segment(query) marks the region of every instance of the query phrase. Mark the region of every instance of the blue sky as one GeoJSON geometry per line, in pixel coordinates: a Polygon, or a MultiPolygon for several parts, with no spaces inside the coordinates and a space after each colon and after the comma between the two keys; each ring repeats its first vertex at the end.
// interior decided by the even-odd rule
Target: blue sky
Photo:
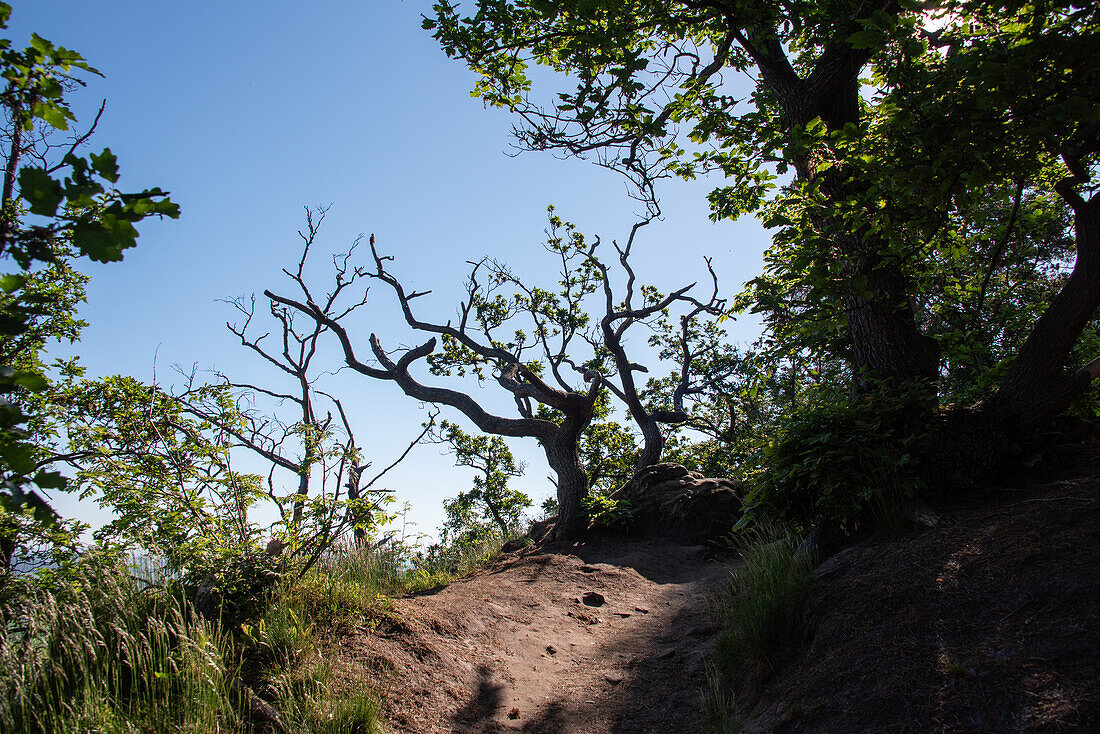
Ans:
{"type": "MultiPolygon", "coordinates": [[[[234,314],[221,300],[280,285],[280,269],[296,261],[303,205],[332,204],[320,244],[324,253],[345,248],[359,233],[375,233],[381,249],[398,257],[392,270],[418,290],[433,289],[433,296],[418,301],[426,315],[446,320],[454,311],[468,260],[490,254],[537,278],[550,266],[541,247],[548,203],[584,232],[621,240],[629,230],[637,205],[626,196],[624,180],[585,161],[561,160],[545,154],[509,155],[511,119],[468,96],[475,78],[464,66],[445,57],[419,22],[431,2],[390,0],[287,2],[283,0],[173,3],[124,0],[15,0],[9,36],[20,45],[34,32],[79,52],[103,73],[73,98],[79,117],[89,121],[101,99],[108,105],[91,148],[111,147],[120,160],[124,187],[162,186],[183,209],[181,220],[145,224],[139,244],[121,263],[84,268],[92,277],[83,317],[91,324],[77,350],[92,374],[126,373],[151,380],[155,355],[158,381],[168,382],[173,363],[224,370],[240,380],[263,379],[265,373],[223,326],[234,314]]],[[[666,218],[641,231],[635,248],[639,278],[669,289],[701,278],[703,255],[712,256],[728,296],[759,271],[765,236],[755,221],[710,223],[704,194],[714,182],[669,183],[659,189],[666,218]]],[[[340,378],[338,387],[361,421],[360,438],[368,455],[385,464],[414,433],[424,414],[393,386],[340,378]]],[[[388,485],[413,506],[410,517],[427,533],[442,520],[441,500],[467,488],[470,479],[430,446],[392,475],[388,485]]],[[[511,444],[531,467],[515,485],[541,498],[551,492],[545,463],[533,442],[511,444]]],[[[375,289],[367,318],[355,329],[364,338],[373,329],[401,338],[380,289],[375,289]]],[[[734,341],[752,340],[758,328],[750,318],[730,327],[734,341]]]]}

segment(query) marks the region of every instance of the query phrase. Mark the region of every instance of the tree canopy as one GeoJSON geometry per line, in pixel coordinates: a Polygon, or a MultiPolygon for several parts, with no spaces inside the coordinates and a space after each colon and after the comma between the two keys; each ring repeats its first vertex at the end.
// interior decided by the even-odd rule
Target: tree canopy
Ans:
{"type": "Polygon", "coordinates": [[[1099,11],[1088,3],[948,2],[731,2],[720,0],[444,2],[423,20],[448,54],[464,60],[479,76],[473,94],[516,115],[519,146],[590,157],[629,176],[654,207],[659,179],[716,173],[724,179],[709,195],[715,219],[754,214],[775,231],[764,274],[750,283],[738,306],[763,314],[773,355],[788,358],[815,353],[844,365],[851,381],[918,382],[932,389],[957,389],[967,371],[968,396],[1001,422],[1019,426],[1056,414],[1087,385],[1095,369],[1079,370],[1071,353],[1100,299],[1100,274],[1096,272],[1097,210],[1095,167],[1100,140],[1100,68],[1095,61],[1099,11]],[[1029,266],[1048,285],[1013,293],[1009,272],[1029,266]],[[561,73],[562,86],[548,93],[537,65],[561,73]],[[982,343],[982,367],[962,353],[970,340],[982,343]],[[997,325],[982,317],[991,308],[1003,309],[997,325]],[[737,79],[747,80],[748,93],[737,94],[737,79]],[[1005,319],[1006,298],[1016,316],[1005,319]]]}

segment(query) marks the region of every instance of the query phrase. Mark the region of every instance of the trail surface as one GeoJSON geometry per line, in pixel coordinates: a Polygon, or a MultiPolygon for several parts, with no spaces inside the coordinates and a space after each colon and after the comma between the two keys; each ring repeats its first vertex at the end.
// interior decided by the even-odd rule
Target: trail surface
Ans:
{"type": "Polygon", "coordinates": [[[712,648],[717,631],[708,600],[728,574],[728,562],[706,559],[703,547],[637,540],[600,540],[574,545],[557,544],[544,550],[505,555],[491,566],[435,592],[394,601],[394,616],[374,631],[345,639],[342,659],[359,667],[380,671],[387,713],[394,730],[410,732],[530,732],[561,734],[688,732],[696,729],[705,672],[703,658],[712,648]]]}

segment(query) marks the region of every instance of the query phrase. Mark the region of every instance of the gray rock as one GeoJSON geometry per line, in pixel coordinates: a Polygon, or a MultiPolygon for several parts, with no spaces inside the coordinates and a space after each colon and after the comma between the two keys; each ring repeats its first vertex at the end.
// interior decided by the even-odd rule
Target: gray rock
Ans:
{"type": "Polygon", "coordinates": [[[740,486],[733,480],[722,478],[709,478],[678,464],[664,463],[648,467],[611,495],[613,499],[622,499],[628,501],[634,514],[636,528],[644,532],[677,534],[699,542],[716,541],[727,535],[740,517],[742,506],[740,486]]]}

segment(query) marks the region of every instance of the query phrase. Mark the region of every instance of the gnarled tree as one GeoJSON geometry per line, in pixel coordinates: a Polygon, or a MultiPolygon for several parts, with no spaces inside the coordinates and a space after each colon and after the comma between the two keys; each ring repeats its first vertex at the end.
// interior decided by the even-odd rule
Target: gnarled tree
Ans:
{"type": "Polygon", "coordinates": [[[693,369],[695,361],[719,348],[715,342],[700,340],[694,325],[701,314],[716,317],[724,312],[725,301],[718,297],[718,280],[710,260],[705,261],[714,287],[708,301],[700,301],[689,294],[695,284],[683,287],[663,297],[643,286],[644,304],[635,304],[635,273],[628,259],[638,229],[651,220],[645,220],[633,227],[624,247],[614,243],[620,265],[626,276],[625,292],[621,300],[617,300],[608,266],[595,257],[595,245],[585,255],[600,274],[605,303],[595,346],[609,352],[614,366],[615,379],[608,380],[608,388],[623,404],[642,434],[643,446],[638,456],[635,469],[639,471],[660,461],[666,440],[662,424],[678,425],[689,422],[692,415],[685,409],[684,398],[706,389],[698,382],[699,372],[693,369]],[[669,318],[669,308],[676,304],[688,304],[689,310],[680,316],[680,329],[677,333],[676,352],[667,350],[659,356],[678,364],[678,377],[672,386],[671,407],[657,407],[646,403],[635,379],[635,372],[648,373],[647,368],[630,360],[623,340],[628,328],[639,322],[664,322],[669,318]]]}
{"type": "MultiPolygon", "coordinates": [[[[568,537],[582,530],[579,509],[590,483],[578,451],[582,436],[591,423],[602,392],[616,376],[614,363],[600,338],[588,333],[592,323],[583,303],[600,289],[606,270],[594,255],[598,240],[589,246],[575,229],[551,214],[548,247],[562,263],[557,291],[529,286],[502,264],[486,259],[472,263],[465,300],[459,307],[457,323],[424,321],[414,311],[413,302],[428,292],[408,292],[385,265],[393,258],[379,255],[372,236],[370,246],[374,269],[352,266],[349,255],[337,259],[335,285],[326,295],[315,294],[300,272],[286,271],[298,292],[294,297],[264,291],[274,304],[306,314],[338,337],[346,363],[359,374],[396,383],[409,397],[457,409],[486,434],[534,438],[542,445],[557,486],[560,537],[568,537]],[[408,328],[434,335],[424,343],[391,355],[374,333],[369,338],[373,364],[361,359],[344,321],[353,308],[340,306],[341,295],[368,278],[385,284],[394,294],[408,328]],[[412,366],[424,359],[433,375],[490,377],[511,395],[519,417],[499,416],[485,409],[468,392],[424,384],[411,373],[412,366]],[[578,350],[587,350],[587,360],[577,357],[578,350]]],[[[687,299],[688,287],[665,298],[648,289],[644,307],[609,303],[608,325],[624,363],[629,365],[621,339],[626,327],[665,309],[670,303],[687,299]]],[[[615,387],[618,395],[638,394],[631,381],[615,387]]],[[[694,309],[706,307],[705,303],[692,301],[694,309]]],[[[628,268],[631,296],[634,278],[628,268]]],[[[365,303],[365,291],[356,305],[365,303]]]]}
{"type": "MultiPolygon", "coordinates": [[[[266,477],[267,494],[279,513],[285,542],[299,546],[293,550],[306,555],[306,566],[349,528],[357,541],[363,541],[371,530],[387,519],[382,508],[391,498],[392,491],[375,485],[404,460],[435,426],[435,413],[392,463],[373,473],[356,440],[351,422],[341,400],[318,386],[320,374],[315,365],[319,345],[329,329],[322,321],[298,318],[298,312],[269,302],[269,314],[277,329],[273,339],[271,332],[257,333],[256,301],[254,297],[230,300],[242,320],[225,324],[242,345],[275,369],[290,386],[284,388],[234,381],[219,372],[217,389],[196,384],[195,373],[188,374],[185,389],[176,394],[187,412],[222,431],[229,449],[245,449],[269,465],[266,477]],[[291,476],[296,490],[287,494],[277,474],[291,476]]],[[[304,247],[295,274],[300,278],[327,208],[314,211],[306,209],[307,228],[299,234],[304,247]]],[[[344,318],[362,305],[362,301],[351,305],[339,315],[344,318]]]]}

